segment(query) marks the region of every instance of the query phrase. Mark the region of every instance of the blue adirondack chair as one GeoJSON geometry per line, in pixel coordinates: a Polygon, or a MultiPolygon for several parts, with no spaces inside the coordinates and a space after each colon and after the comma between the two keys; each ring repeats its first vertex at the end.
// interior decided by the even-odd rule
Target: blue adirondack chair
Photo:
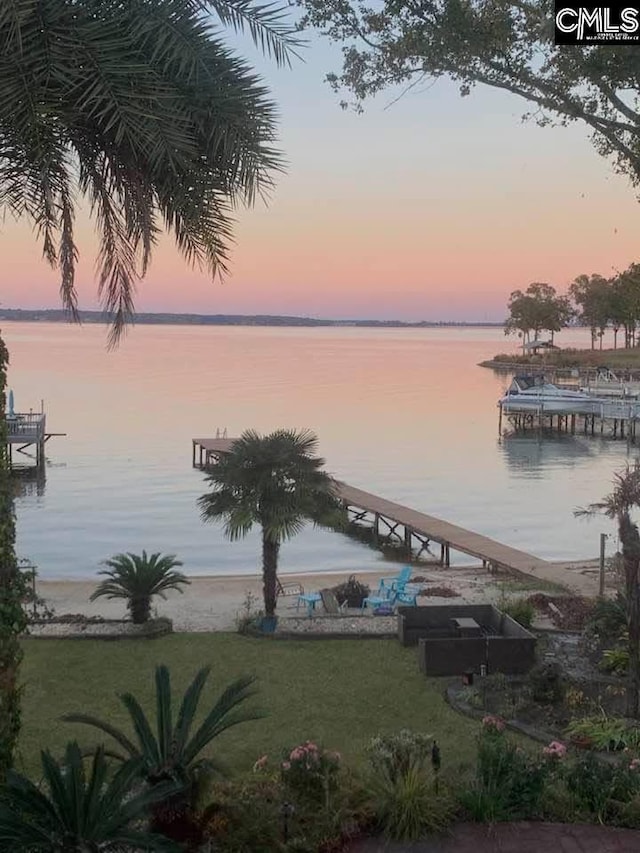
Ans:
{"type": "Polygon", "coordinates": [[[405,566],[395,577],[383,578],[379,581],[378,596],[387,595],[392,591],[399,592],[404,592],[404,588],[410,580],[412,572],[412,566],[405,566]]]}

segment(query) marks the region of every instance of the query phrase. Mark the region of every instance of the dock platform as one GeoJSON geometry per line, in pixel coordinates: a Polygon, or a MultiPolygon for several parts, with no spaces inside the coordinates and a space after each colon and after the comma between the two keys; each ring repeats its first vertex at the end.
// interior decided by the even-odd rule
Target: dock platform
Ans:
{"type": "MultiPolygon", "coordinates": [[[[377,541],[403,544],[408,558],[418,556],[434,542],[440,545],[440,565],[450,566],[450,550],[480,559],[488,570],[504,569],[535,577],[541,580],[557,582],[557,568],[549,562],[475,532],[339,481],[338,486],[338,496],[344,506],[350,521],[370,526],[377,541]]],[[[193,439],[192,465],[205,470],[216,463],[216,457],[230,451],[235,438],[204,438],[193,439]]]]}

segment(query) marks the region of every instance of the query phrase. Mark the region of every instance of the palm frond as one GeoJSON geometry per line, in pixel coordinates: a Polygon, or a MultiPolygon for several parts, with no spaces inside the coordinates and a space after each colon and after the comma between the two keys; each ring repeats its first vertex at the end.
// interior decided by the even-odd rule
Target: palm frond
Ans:
{"type": "Polygon", "coordinates": [[[304,41],[296,36],[297,28],[290,23],[290,9],[287,5],[270,2],[257,3],[252,0],[199,0],[203,7],[209,6],[214,9],[223,24],[232,26],[236,31],[244,32],[247,28],[255,44],[266,54],[273,57],[279,65],[291,65],[292,57],[300,58],[296,50],[304,45],[304,41]]]}
{"type": "Polygon", "coordinates": [[[123,749],[129,758],[140,758],[140,752],[133,742],[119,729],[111,724],[92,715],[83,713],[71,713],[63,715],[60,719],[65,722],[88,725],[101,731],[105,734],[113,738],[123,749]]]}
{"type": "Polygon", "coordinates": [[[162,765],[162,758],[159,745],[153,734],[151,726],[138,700],[130,693],[125,693],[120,697],[122,702],[129,713],[139,745],[139,753],[149,768],[158,767],[162,765]]]}
{"type": "Polygon", "coordinates": [[[157,666],[155,675],[156,687],[157,740],[160,755],[163,761],[167,761],[170,754],[173,736],[171,698],[171,686],[169,670],[165,665],[157,666]]]}
{"type": "Polygon", "coordinates": [[[288,61],[296,44],[295,28],[286,22],[284,6],[240,0],[161,0],[152,4],[17,0],[0,5],[0,204],[16,215],[32,219],[48,262],[60,270],[60,292],[65,307],[76,313],[74,220],[77,194],[87,199],[100,236],[97,266],[101,304],[113,319],[109,343],[114,344],[133,314],[136,285],[147,269],[162,222],[171,233],[186,260],[217,276],[227,269],[233,227],[232,211],[240,204],[252,205],[257,196],[266,197],[284,162],[274,147],[277,112],[266,90],[248,65],[228,50],[214,32],[210,12],[213,8],[222,24],[249,31],[257,44],[280,62],[288,61]]]}
{"type": "Polygon", "coordinates": [[[211,741],[225,730],[241,723],[260,718],[264,714],[255,710],[239,712],[239,706],[257,693],[254,687],[256,679],[252,676],[245,676],[238,679],[228,686],[193,736],[185,746],[184,751],[184,760],[186,764],[191,764],[211,741]]]}
{"type": "Polygon", "coordinates": [[[176,755],[182,754],[188,739],[190,730],[194,720],[201,694],[210,672],[210,667],[204,667],[198,671],[185,693],[179,711],[175,729],[173,735],[174,748],[176,755]]]}

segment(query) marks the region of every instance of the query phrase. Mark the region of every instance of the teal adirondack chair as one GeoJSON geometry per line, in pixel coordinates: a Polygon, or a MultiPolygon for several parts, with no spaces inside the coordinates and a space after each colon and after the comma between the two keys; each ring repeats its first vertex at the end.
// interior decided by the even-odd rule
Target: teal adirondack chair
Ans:
{"type": "Polygon", "coordinates": [[[380,581],[377,596],[388,596],[391,591],[404,592],[404,588],[410,580],[412,572],[412,566],[405,566],[395,577],[383,578],[380,581]]]}

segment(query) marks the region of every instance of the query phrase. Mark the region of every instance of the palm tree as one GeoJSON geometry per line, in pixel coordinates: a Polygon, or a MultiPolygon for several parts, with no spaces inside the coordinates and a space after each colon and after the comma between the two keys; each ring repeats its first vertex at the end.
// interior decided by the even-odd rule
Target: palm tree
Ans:
{"type": "Polygon", "coordinates": [[[577,515],[591,516],[597,513],[602,513],[608,517],[617,521],[619,536],[621,544],[625,578],[626,612],[628,631],[629,675],[627,693],[627,716],[636,717],[640,716],[640,537],[637,523],[631,519],[631,510],[640,508],[640,460],[632,466],[627,465],[622,471],[614,474],[614,490],[600,502],[591,504],[585,509],[575,511],[577,515]]]}
{"type": "MultiPolygon", "coordinates": [[[[166,0],[123,2],[112,0],[16,0],[0,3],[0,207],[32,222],[47,262],[59,270],[62,303],[77,320],[75,278],[78,251],[73,233],[77,199],[85,199],[100,236],[98,290],[104,307],[113,320],[109,343],[115,344],[133,310],[135,283],[146,274],[160,230],[171,232],[184,259],[214,274],[226,271],[234,208],[265,196],[283,162],[275,147],[276,110],[264,86],[247,63],[232,53],[218,36],[214,22],[249,32],[255,43],[279,64],[288,63],[298,42],[284,14],[288,4],[247,0],[166,0]]],[[[12,760],[20,727],[18,617],[20,606],[20,578],[15,564],[13,502],[5,482],[9,478],[4,415],[6,349],[0,340],[0,609],[3,615],[0,626],[0,781],[12,760]]]]}
{"type": "Polygon", "coordinates": [[[297,534],[308,519],[319,525],[338,526],[342,518],[341,506],[336,494],[336,481],[323,470],[325,460],[315,455],[318,441],[314,433],[307,430],[298,431],[282,429],[263,437],[254,431],[246,431],[233,445],[230,452],[221,456],[206,478],[213,491],[198,498],[202,519],[208,522],[223,519],[225,535],[232,541],[242,538],[257,524],[262,528],[262,563],[265,612],[267,616],[275,615],[278,559],[281,543],[297,534]]]}
{"type": "Polygon", "coordinates": [[[168,590],[177,590],[183,592],[182,586],[190,584],[190,580],[180,572],[172,571],[175,567],[184,565],[173,555],[162,556],[159,552],[149,556],[144,549],[141,556],[131,553],[117,554],[104,562],[110,568],[100,571],[99,575],[106,575],[109,580],[102,581],[90,598],[91,602],[101,597],[112,599],[125,599],[134,623],[139,624],[148,621],[150,615],[151,599],[157,595],[164,599],[168,590]]]}
{"type": "Polygon", "coordinates": [[[171,795],[176,789],[175,783],[165,782],[162,786],[139,788],[139,769],[134,762],[124,763],[114,775],[110,775],[104,752],[100,747],[93,756],[90,773],[87,779],[80,749],[77,743],[71,742],[67,745],[63,762],[57,762],[47,750],[41,753],[43,777],[48,792],[36,786],[26,777],[11,771],[0,794],[0,848],[15,853],[86,853],[100,850],[106,853],[127,850],[176,852],[181,849],[168,839],[135,826],[148,814],[151,806],[171,795]]]}
{"type": "Polygon", "coordinates": [[[254,677],[246,676],[239,678],[227,686],[195,731],[192,731],[202,692],[210,672],[209,666],[199,670],[182,698],[175,725],[173,723],[173,705],[169,669],[162,664],[155,669],[155,726],[146,716],[140,704],[130,692],[119,697],[129,715],[134,733],[131,737],[110,723],[88,714],[80,713],[66,714],[62,719],[67,722],[90,725],[112,738],[122,751],[108,754],[121,761],[138,761],[140,774],[149,785],[155,786],[170,781],[179,784],[182,791],[188,791],[195,784],[198,773],[204,769],[221,770],[222,766],[212,758],[204,758],[200,755],[211,742],[229,728],[264,716],[261,712],[255,710],[243,710],[239,707],[255,694],[254,677]]]}

